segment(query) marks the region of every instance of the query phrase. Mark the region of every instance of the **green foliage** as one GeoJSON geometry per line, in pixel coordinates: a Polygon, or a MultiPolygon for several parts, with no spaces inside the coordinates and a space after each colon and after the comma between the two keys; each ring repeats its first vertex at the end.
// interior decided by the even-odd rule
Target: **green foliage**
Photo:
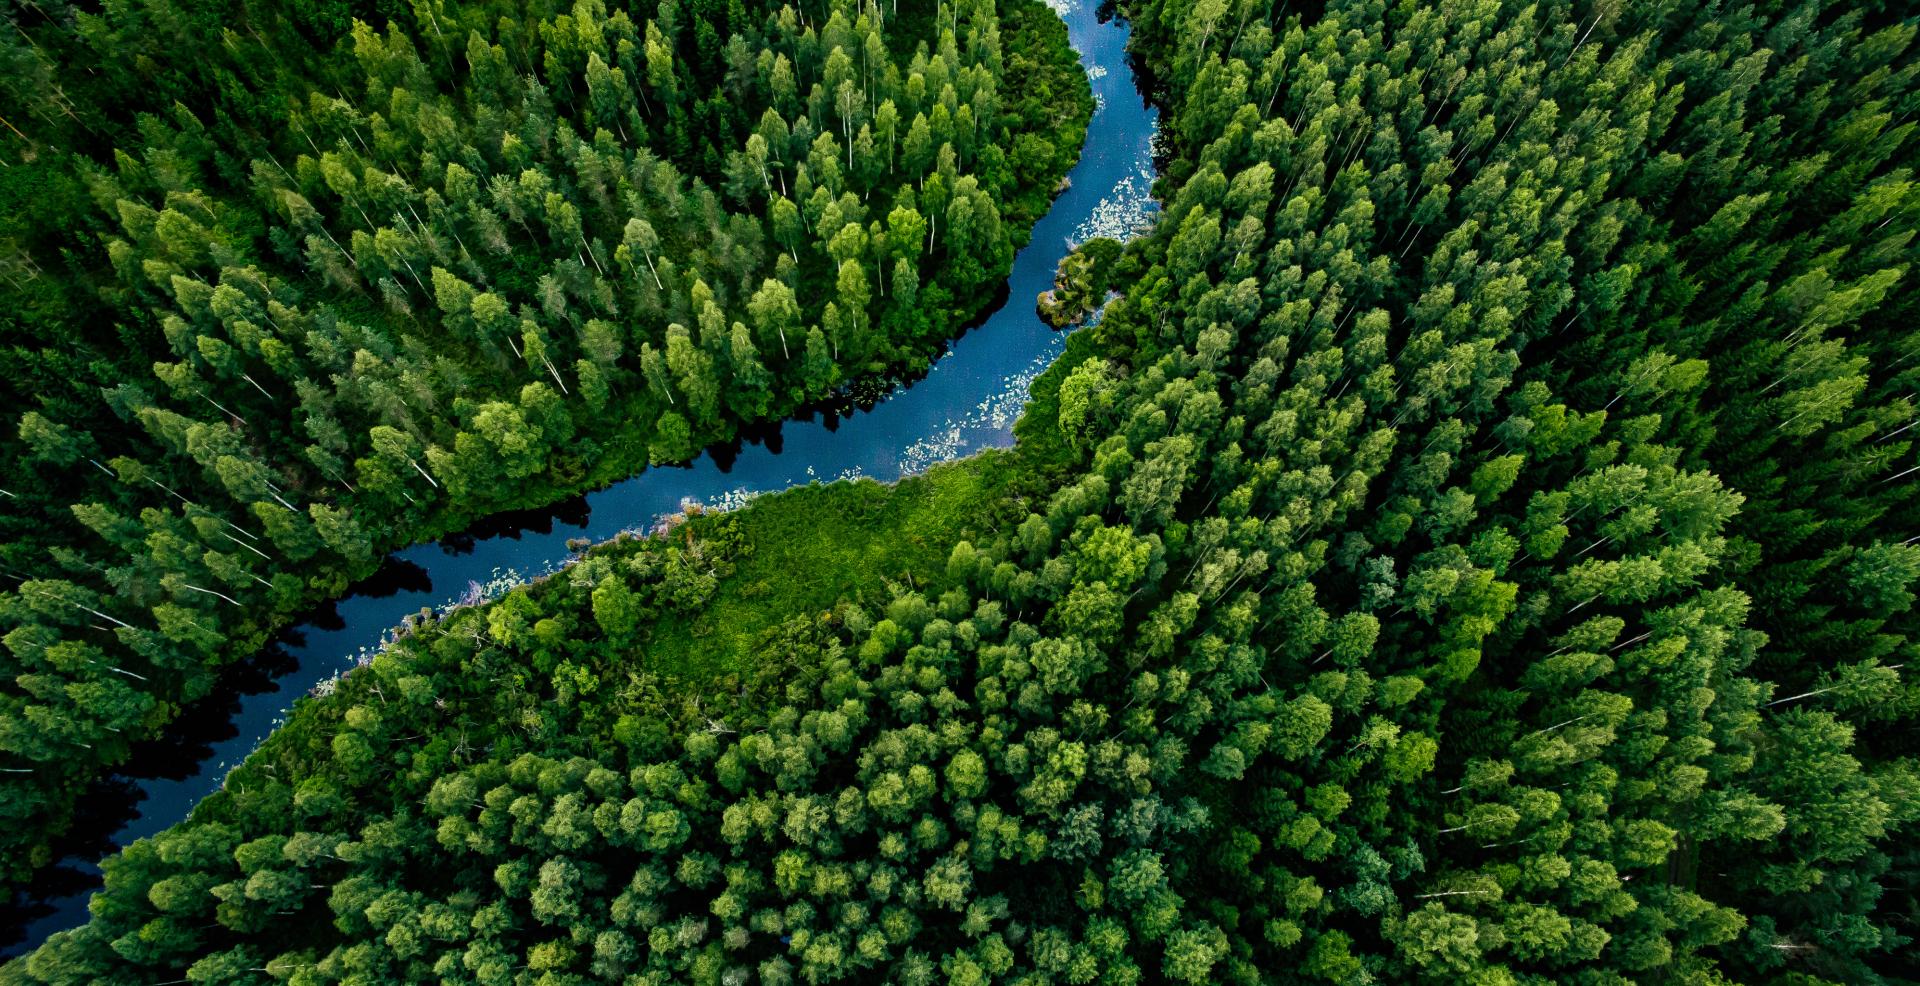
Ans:
{"type": "MultiPolygon", "coordinates": [[[[805,488],[653,538],[593,550],[564,577],[422,626],[292,717],[191,820],[112,859],[91,923],[5,970],[14,981],[156,981],[269,973],[293,981],[759,981],[1900,982],[1908,974],[1920,803],[1913,748],[1912,351],[1913,293],[1899,290],[1914,253],[1915,23],[1894,10],[1333,3],[1300,15],[1217,1],[1126,4],[1167,112],[1163,218],[1114,263],[1116,299],[1035,385],[1016,451],[951,466],[890,490],[864,483],[805,488]]],[[[840,274],[867,228],[832,235],[816,265],[819,320],[796,315],[798,292],[753,279],[752,341],[823,382],[872,342],[858,279],[840,274]]],[[[780,125],[804,102],[823,132],[805,142],[809,174],[852,169],[853,49],[822,41],[767,78],[780,125]]],[[[942,105],[896,129],[928,237],[980,254],[995,222],[939,160],[961,110],[942,105]]],[[[22,583],[9,652],[97,684],[96,653],[56,633],[113,604],[86,582],[49,577],[22,583]]],[[[732,341],[691,291],[642,354],[636,383],[692,428],[703,334],[732,341]]],[[[707,42],[664,8],[633,71],[673,114],[693,96],[675,66],[707,42]]],[[[127,222],[170,231],[156,262],[176,266],[232,248],[191,198],[127,222]]],[[[210,455],[220,482],[259,501],[265,482],[219,434],[146,406],[156,437],[210,455]]],[[[793,187],[767,207],[788,261],[841,201],[793,187]]],[[[556,425],[538,391],[484,433],[493,448],[556,425]]],[[[88,500],[73,518],[107,542],[134,536],[125,512],[88,500]]],[[[26,439],[43,459],[88,457],[47,415],[26,439]]],[[[402,477],[413,447],[382,432],[365,476],[402,477]]],[[[44,703],[104,699],[30,672],[17,685],[44,703]]],[[[636,281],[656,235],[637,227],[625,243],[636,281]]],[[[750,150],[734,178],[767,192],[750,150]]],[[[887,230],[921,228],[891,201],[887,230]]],[[[318,538],[354,543],[332,514],[318,538]]],[[[205,292],[169,283],[190,310],[205,292]]]]}
{"type": "Polygon", "coordinates": [[[1,44],[10,130],[0,200],[16,206],[0,224],[6,384],[18,417],[0,436],[8,474],[0,523],[0,565],[19,582],[67,581],[100,598],[92,610],[0,596],[0,633],[50,634],[100,650],[121,681],[47,663],[38,644],[9,654],[0,690],[1,881],[11,884],[43,864],[80,791],[282,624],[366,573],[387,550],[457,529],[494,510],[538,505],[733,438],[743,425],[784,417],[865,375],[922,367],[987,300],[1077,152],[1092,101],[1060,22],[1038,4],[959,4],[906,12],[844,2],[807,10],[761,2],[625,7],[535,1],[236,3],[163,3],[23,15],[1,44]],[[924,134],[924,154],[898,152],[906,133],[924,134]]]}
{"type": "Polygon", "coordinates": [[[1114,267],[1123,251],[1123,244],[1110,238],[1097,237],[1075,247],[1060,264],[1053,290],[1042,293],[1037,302],[1038,312],[1043,319],[1056,327],[1065,327],[1079,322],[1104,303],[1113,286],[1115,274],[1114,267]]]}

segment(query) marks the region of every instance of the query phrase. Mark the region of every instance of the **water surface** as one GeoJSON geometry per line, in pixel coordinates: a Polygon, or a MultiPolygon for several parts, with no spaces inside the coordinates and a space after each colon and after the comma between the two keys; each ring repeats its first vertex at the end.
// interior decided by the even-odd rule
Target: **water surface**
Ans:
{"type": "Polygon", "coordinates": [[[466,598],[487,597],[567,563],[570,539],[605,540],[624,530],[645,529],[689,503],[725,508],[795,485],[861,476],[888,482],[985,448],[1006,447],[1031,382],[1060,353],[1064,338],[1040,321],[1032,306],[1070,247],[1095,235],[1126,236],[1151,213],[1152,141],[1158,116],[1137,91],[1126,52],[1127,28],[1121,21],[1100,22],[1092,0],[1052,0],[1087,71],[1097,104],[1080,161],[1069,174],[1070,185],[1033,229],[1031,241],[1016,256],[1001,306],[953,343],[921,379],[901,386],[868,409],[787,422],[753,445],[703,455],[688,467],[656,469],[541,511],[519,511],[484,519],[460,534],[395,552],[372,578],[281,635],[279,644],[229,677],[226,694],[188,709],[161,740],[145,745],[118,774],[100,782],[82,803],[63,861],[47,869],[1,919],[16,926],[0,955],[12,954],[86,920],[86,902],[99,884],[98,858],[178,822],[282,721],[296,698],[350,669],[407,616],[466,598]]]}

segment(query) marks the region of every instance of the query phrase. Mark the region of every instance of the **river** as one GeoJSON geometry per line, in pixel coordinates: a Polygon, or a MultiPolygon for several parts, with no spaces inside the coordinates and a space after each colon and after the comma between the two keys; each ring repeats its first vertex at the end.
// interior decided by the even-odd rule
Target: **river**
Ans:
{"type": "Polygon", "coordinates": [[[173,727],[176,734],[140,750],[119,774],[96,785],[83,802],[63,859],[43,871],[23,895],[0,913],[13,930],[0,932],[0,957],[14,954],[86,919],[86,902],[99,885],[99,858],[178,822],[283,720],[296,697],[350,669],[407,616],[478,592],[489,596],[567,563],[572,539],[605,540],[624,530],[644,529],[692,501],[714,508],[733,508],[761,493],[857,476],[888,482],[982,449],[1007,446],[1031,381],[1059,355],[1065,339],[1038,319],[1033,306],[1070,247],[1095,235],[1126,236],[1144,223],[1154,208],[1152,141],[1158,117],[1137,89],[1126,52],[1127,26],[1116,19],[1101,23],[1093,0],[1048,0],[1065,21],[1097,101],[1081,158],[1069,174],[1070,187],[1055,200],[1015,259],[1001,306],[951,345],[920,380],[899,387],[869,408],[785,422],[756,444],[704,454],[687,467],[652,469],[603,489],[536,511],[489,518],[458,535],[398,551],[367,582],[281,635],[276,646],[231,677],[227,693],[189,709],[173,727]]]}

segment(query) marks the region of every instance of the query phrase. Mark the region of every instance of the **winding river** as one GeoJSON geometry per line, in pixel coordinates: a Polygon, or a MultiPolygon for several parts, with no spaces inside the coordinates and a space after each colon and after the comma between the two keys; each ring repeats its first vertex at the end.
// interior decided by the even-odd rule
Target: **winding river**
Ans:
{"type": "Polygon", "coordinates": [[[1002,306],[953,343],[925,376],[862,411],[790,421],[734,453],[704,454],[687,468],[658,468],[543,511],[490,518],[459,535],[397,551],[368,582],[282,635],[277,646],[236,674],[232,691],[186,711],[168,739],[156,742],[88,794],[61,861],[45,870],[28,891],[0,914],[14,929],[0,931],[0,958],[85,921],[87,901],[99,883],[99,858],[181,820],[285,717],[295,698],[350,669],[408,615],[466,598],[485,598],[567,563],[573,539],[605,540],[626,529],[644,529],[693,501],[712,508],[736,507],[754,496],[812,482],[864,476],[888,482],[982,449],[1007,446],[1030,383],[1062,351],[1063,337],[1040,321],[1032,308],[1070,246],[1096,235],[1126,236],[1151,214],[1152,142],[1158,116],[1137,90],[1126,52],[1127,26],[1118,20],[1101,23],[1093,0],[1047,0],[1065,21],[1097,102],[1081,158],[1069,174],[1070,184],[1035,227],[1030,243],[1016,255],[1002,306]]]}

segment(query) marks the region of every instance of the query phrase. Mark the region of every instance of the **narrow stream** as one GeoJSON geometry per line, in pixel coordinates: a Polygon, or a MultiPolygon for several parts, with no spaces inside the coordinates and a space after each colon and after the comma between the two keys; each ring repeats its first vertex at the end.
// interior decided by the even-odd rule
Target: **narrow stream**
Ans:
{"type": "Polygon", "coordinates": [[[887,482],[983,449],[1008,446],[1030,383],[1061,351],[1064,337],[1040,321],[1033,308],[1069,247],[1097,235],[1124,236],[1140,227],[1152,212],[1153,140],[1158,114],[1137,90],[1126,51],[1127,25],[1117,20],[1100,23],[1094,0],[1047,0],[1063,18],[1090,80],[1096,105],[1081,159],[1069,174],[1070,186],[1036,225],[1030,243],[1016,255],[1002,306],[954,343],[922,379],[897,389],[869,410],[787,422],[760,444],[746,446],[723,462],[706,453],[686,468],[658,468],[543,511],[488,518],[461,534],[396,552],[367,584],[281,635],[279,646],[240,673],[239,689],[222,709],[216,700],[190,710],[172,727],[178,734],[139,752],[120,774],[97,785],[81,806],[68,856],[42,873],[28,893],[0,912],[0,957],[16,954],[52,933],[85,922],[87,902],[99,884],[99,857],[178,822],[283,720],[296,697],[350,669],[408,615],[466,598],[488,597],[567,563],[569,539],[605,540],[626,529],[645,529],[692,501],[711,508],[734,508],[755,495],[797,485],[863,476],[887,482]]]}

